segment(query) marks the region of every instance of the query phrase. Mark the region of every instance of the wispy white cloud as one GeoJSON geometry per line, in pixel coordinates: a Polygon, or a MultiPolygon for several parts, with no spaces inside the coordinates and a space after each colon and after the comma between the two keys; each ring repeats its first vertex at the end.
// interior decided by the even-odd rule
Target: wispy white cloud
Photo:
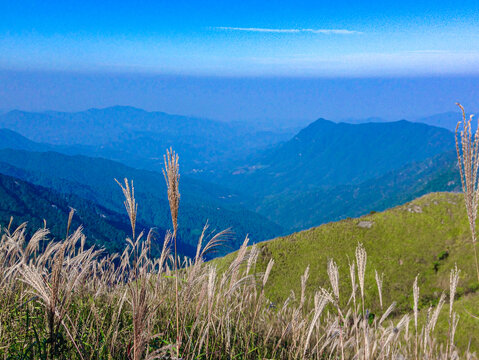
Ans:
{"type": "Polygon", "coordinates": [[[352,30],[342,29],[309,29],[305,28],[289,29],[284,29],[262,28],[254,28],[232,27],[213,27],[218,30],[233,31],[253,32],[266,33],[303,33],[326,34],[337,34],[341,35],[362,34],[362,32],[352,30]]]}

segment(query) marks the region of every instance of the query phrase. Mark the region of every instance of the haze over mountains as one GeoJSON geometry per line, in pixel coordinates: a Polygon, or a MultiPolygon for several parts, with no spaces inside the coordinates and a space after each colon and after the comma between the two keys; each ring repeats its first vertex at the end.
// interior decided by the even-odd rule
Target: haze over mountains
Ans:
{"type": "Polygon", "coordinates": [[[259,130],[250,125],[239,123],[228,123],[199,118],[172,115],[160,112],[150,112],[130,107],[118,106],[104,109],[92,109],[76,113],[56,112],[51,111],[39,113],[12,111],[0,116],[0,128],[6,128],[17,132],[33,141],[61,146],[56,150],[72,153],[100,156],[125,162],[133,166],[151,169],[161,169],[163,164],[162,156],[166,148],[174,145],[176,150],[182,155],[182,170],[190,171],[199,166],[238,157],[255,150],[264,148],[274,143],[286,140],[294,133],[287,130],[281,130],[276,132],[259,130]]]}
{"type": "MultiPolygon", "coordinates": [[[[412,118],[412,121],[429,125],[444,128],[454,132],[456,128],[458,121],[462,119],[462,114],[459,110],[457,111],[452,111],[435,114],[428,116],[418,117],[412,118]]],[[[352,124],[360,124],[372,122],[391,122],[391,120],[387,120],[383,118],[377,117],[372,117],[368,118],[345,118],[340,121],[352,124]]],[[[475,115],[475,112],[469,112],[466,114],[467,118],[471,115],[475,115]]],[[[477,117],[474,118],[477,120],[477,117]]]]}
{"type": "MultiPolygon", "coordinates": [[[[73,196],[117,214],[124,213],[120,188],[113,180],[127,178],[134,180],[139,206],[139,220],[147,227],[157,227],[162,234],[171,227],[162,170],[164,151],[171,146],[179,153],[181,178],[180,235],[183,254],[191,254],[205,222],[209,221],[211,230],[230,229],[236,234],[218,254],[223,254],[237,248],[247,234],[256,242],[331,221],[385,209],[431,191],[458,190],[459,182],[455,174],[454,137],[450,130],[452,122],[460,119],[460,114],[438,115],[423,121],[439,124],[443,127],[402,120],[393,122],[369,122],[358,124],[336,123],[323,119],[318,119],[297,133],[290,130],[267,130],[242,123],[229,123],[117,106],[110,108],[89,110],[75,113],[51,112],[36,113],[13,111],[0,115],[0,172],[42,187],[31,188],[37,192],[52,191],[61,196],[73,196]]],[[[5,217],[0,220],[4,224],[9,220],[5,217]]]]}
{"type": "Polygon", "coordinates": [[[449,131],[431,126],[403,121],[384,123],[370,123],[355,125],[342,123],[338,124],[324,119],[319,119],[302,130],[289,141],[261,154],[253,159],[248,159],[247,165],[233,171],[232,176],[227,179],[236,186],[263,193],[263,184],[268,183],[272,185],[266,190],[268,194],[290,191],[302,191],[321,186],[333,186],[339,184],[356,184],[375,177],[414,161],[422,160],[452,148],[454,141],[449,131]]]}

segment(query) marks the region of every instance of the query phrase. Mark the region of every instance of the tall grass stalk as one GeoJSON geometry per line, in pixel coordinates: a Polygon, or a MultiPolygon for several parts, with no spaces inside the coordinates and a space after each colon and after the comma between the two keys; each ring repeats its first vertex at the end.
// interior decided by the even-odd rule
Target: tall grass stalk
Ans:
{"type": "Polygon", "coordinates": [[[449,304],[449,316],[448,321],[449,325],[448,332],[448,342],[446,351],[450,357],[451,355],[448,350],[453,349],[455,328],[457,325],[456,319],[456,315],[453,311],[453,306],[457,288],[459,280],[460,270],[457,269],[457,263],[450,273],[450,281],[449,304]]]}
{"type": "Polygon", "coordinates": [[[357,265],[358,277],[360,288],[362,303],[362,320],[364,335],[364,348],[363,355],[365,360],[369,359],[369,345],[368,340],[367,327],[368,317],[366,316],[365,305],[365,298],[364,294],[365,286],[365,273],[367,261],[367,255],[366,251],[361,243],[359,243],[356,249],[356,261],[357,265]]]}
{"type": "Polygon", "coordinates": [[[132,239],[127,239],[134,254],[134,259],[132,268],[133,272],[130,275],[132,280],[128,285],[130,295],[132,311],[133,333],[133,345],[132,354],[133,360],[138,360],[142,359],[146,344],[149,340],[148,321],[149,294],[147,288],[145,268],[143,259],[146,249],[140,245],[143,232],[136,238],[136,223],[138,208],[136,201],[133,181],[129,184],[128,179],[124,178],[124,185],[117,181],[121,188],[125,198],[124,205],[130,220],[132,235],[132,239]]]}
{"type": "Polygon", "coordinates": [[[179,351],[181,344],[181,338],[179,322],[179,308],[178,285],[178,264],[177,241],[178,219],[179,202],[180,198],[179,187],[179,156],[170,148],[164,156],[164,162],[165,168],[163,169],[163,173],[167,187],[167,192],[171,215],[173,228],[174,252],[175,290],[176,312],[176,317],[177,339],[176,350],[177,360],[180,356],[179,351]]]}
{"type": "Polygon", "coordinates": [[[419,310],[418,306],[419,300],[418,276],[416,276],[413,286],[413,300],[414,304],[413,307],[414,316],[415,336],[415,357],[417,360],[418,354],[418,339],[419,335],[418,330],[418,316],[419,310]]]}
{"type": "Polygon", "coordinates": [[[458,122],[456,128],[455,133],[456,149],[461,180],[465,200],[465,204],[470,227],[472,244],[474,253],[475,265],[478,282],[479,280],[479,266],[476,245],[477,240],[476,227],[477,214],[479,198],[478,178],[479,160],[479,125],[473,135],[472,124],[473,114],[467,120],[465,110],[461,104],[456,104],[461,108],[463,120],[458,122]],[[462,129],[459,128],[462,123],[462,129]]]}

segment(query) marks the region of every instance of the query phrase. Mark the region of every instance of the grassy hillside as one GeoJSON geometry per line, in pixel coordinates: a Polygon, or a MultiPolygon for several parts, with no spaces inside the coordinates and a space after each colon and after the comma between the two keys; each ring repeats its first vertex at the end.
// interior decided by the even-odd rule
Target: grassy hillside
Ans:
{"type": "MultiPolygon", "coordinates": [[[[200,255],[191,262],[184,262],[181,272],[173,272],[168,247],[157,260],[150,257],[150,242],[136,238],[122,255],[120,267],[109,257],[98,259],[96,253],[75,246],[82,234],[77,232],[61,242],[48,242],[43,252],[36,246],[35,235],[29,243],[23,231],[3,232],[0,237],[0,330],[0,356],[17,359],[118,359],[173,358],[196,359],[362,359],[400,359],[423,358],[432,359],[461,358],[474,359],[478,344],[477,333],[479,323],[468,315],[479,311],[468,253],[460,194],[432,194],[398,208],[369,217],[340,222],[265,243],[247,250],[246,243],[236,254],[220,260],[205,263],[200,255]],[[463,273],[454,310],[461,317],[455,339],[448,341],[448,308],[443,295],[438,303],[441,290],[448,287],[448,273],[453,261],[458,261],[463,273]],[[368,260],[365,273],[358,268],[357,279],[366,295],[365,302],[357,292],[354,302],[347,302],[350,292],[346,283],[347,254],[353,255],[358,239],[366,245],[368,260]],[[416,273],[420,273],[419,328],[414,330],[413,313],[403,314],[412,302],[410,284],[416,273]],[[375,268],[384,273],[384,307],[380,309],[372,275],[375,268]],[[331,286],[326,280],[326,261],[330,255],[337,260],[340,268],[330,265],[331,286]],[[399,301],[398,311],[385,310],[393,299],[399,301]],[[309,276],[300,277],[306,263],[311,264],[309,276]],[[277,303],[287,296],[291,288],[296,294],[283,303],[277,303]],[[306,294],[299,291],[299,282],[305,284],[306,294]]],[[[358,246],[362,260],[366,258],[366,251],[358,246]]],[[[134,227],[136,215],[130,211],[130,219],[134,227]]],[[[130,204],[136,201],[127,194],[130,204]]]]}
{"type": "MultiPolygon", "coordinates": [[[[379,304],[374,274],[374,269],[384,274],[384,302],[389,305],[393,301],[398,301],[398,311],[409,310],[412,304],[412,286],[415,276],[419,273],[419,285],[421,289],[421,302],[424,306],[437,300],[441,290],[447,290],[449,285],[449,272],[456,262],[461,271],[460,290],[462,294],[476,291],[479,286],[473,266],[473,257],[462,194],[454,193],[432,193],[401,206],[379,213],[327,224],[312,229],[258,244],[260,250],[258,271],[263,271],[270,259],[274,259],[275,263],[265,292],[272,301],[279,304],[289,296],[292,288],[296,294],[300,293],[300,278],[309,264],[310,277],[308,291],[311,295],[320,286],[328,287],[329,282],[326,270],[328,259],[333,258],[339,264],[341,289],[345,289],[350,287],[348,263],[354,259],[354,252],[358,242],[363,243],[368,255],[368,269],[366,276],[368,303],[374,304],[371,311],[377,311],[379,304]]],[[[217,261],[222,269],[236,254],[231,254],[217,261]]]]}
{"type": "MultiPolygon", "coordinates": [[[[460,318],[460,322],[456,333],[457,345],[464,349],[469,346],[476,351],[479,349],[479,339],[477,335],[479,332],[479,319],[476,319],[472,316],[479,316],[479,295],[476,291],[476,293],[467,294],[460,297],[454,304],[455,308],[460,318]]],[[[448,334],[448,308],[439,316],[436,333],[439,341],[446,341],[448,334]]],[[[424,323],[427,314],[427,310],[425,307],[422,311],[421,321],[424,323]]]]}
{"type": "MultiPolygon", "coordinates": [[[[126,359],[136,343],[141,354],[158,351],[165,358],[174,353],[177,329],[183,334],[179,352],[189,359],[244,358],[323,359],[326,354],[338,359],[343,350],[346,358],[359,357],[363,344],[370,344],[373,359],[389,349],[399,356],[410,359],[414,351],[413,317],[403,318],[403,313],[411,311],[413,279],[419,273],[420,299],[420,329],[428,329],[433,320],[426,320],[429,306],[436,306],[441,293],[449,288],[449,270],[457,263],[462,272],[454,308],[461,317],[454,348],[462,355],[471,339],[471,352],[479,347],[476,336],[479,324],[470,314],[479,314],[479,285],[475,279],[461,193],[434,193],[397,208],[356,219],[350,219],[258,244],[257,250],[249,252],[245,248],[224,258],[205,263],[199,257],[179,272],[179,305],[181,320],[177,328],[173,321],[175,309],[175,284],[167,248],[158,261],[150,258],[149,242],[139,242],[122,257],[122,266],[117,268],[111,258],[95,259],[95,254],[74,247],[80,234],[75,234],[63,243],[48,242],[43,253],[28,245],[23,232],[3,232],[0,239],[0,274],[4,280],[0,285],[1,350],[13,358],[49,358],[83,358],[79,353],[94,358],[126,359]],[[363,322],[361,306],[351,310],[349,299],[348,261],[353,258],[358,241],[363,243],[368,255],[365,280],[366,307],[370,321],[363,322]],[[319,287],[330,288],[325,263],[333,257],[339,265],[339,289],[337,298],[319,287]],[[384,307],[380,308],[374,277],[375,268],[384,275],[383,291],[384,307]],[[303,303],[301,293],[301,276],[308,265],[310,269],[303,303]],[[393,300],[398,302],[397,308],[386,321],[379,320],[393,300]],[[73,320],[62,326],[54,313],[65,314],[73,320]],[[341,327],[345,339],[336,336],[340,314],[345,314],[341,327]],[[408,321],[410,331],[404,330],[408,321]]],[[[3,175],[0,184],[3,214],[10,212],[38,222],[39,214],[51,214],[61,206],[59,217],[51,219],[50,227],[61,234],[69,202],[54,199],[49,191],[3,175]]],[[[440,313],[436,328],[431,336],[420,337],[419,353],[429,352],[428,358],[441,358],[447,339],[447,304],[440,313]]],[[[89,219],[109,220],[110,214],[91,206],[76,218],[98,230],[97,224],[89,219]]],[[[126,231],[119,230],[117,236],[125,236],[126,231]]]]}

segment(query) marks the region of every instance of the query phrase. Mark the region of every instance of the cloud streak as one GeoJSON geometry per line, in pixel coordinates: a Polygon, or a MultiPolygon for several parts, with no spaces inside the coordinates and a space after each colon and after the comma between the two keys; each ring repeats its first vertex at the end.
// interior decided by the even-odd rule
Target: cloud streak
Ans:
{"type": "Polygon", "coordinates": [[[215,27],[214,29],[218,30],[231,31],[253,32],[262,33],[277,33],[294,34],[303,33],[324,34],[329,35],[334,34],[343,35],[362,34],[362,32],[352,30],[342,29],[309,29],[305,28],[291,29],[284,29],[262,28],[254,28],[232,27],[215,27]]]}

